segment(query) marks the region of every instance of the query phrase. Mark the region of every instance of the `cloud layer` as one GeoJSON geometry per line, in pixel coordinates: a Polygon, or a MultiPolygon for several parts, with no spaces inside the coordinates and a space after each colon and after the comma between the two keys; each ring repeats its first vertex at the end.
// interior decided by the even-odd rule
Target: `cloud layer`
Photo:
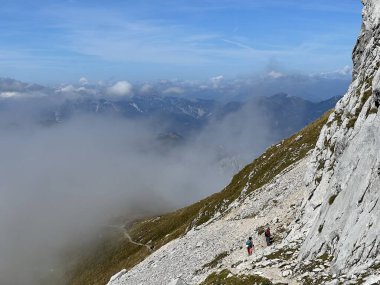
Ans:
{"type": "Polygon", "coordinates": [[[224,121],[211,123],[205,132],[185,142],[176,143],[158,136],[156,122],[120,119],[115,117],[78,116],[61,124],[50,126],[35,124],[28,120],[35,113],[43,113],[44,107],[37,107],[43,100],[36,100],[20,106],[21,100],[2,106],[0,130],[2,137],[0,141],[0,172],[2,176],[0,183],[0,232],[0,284],[42,284],[46,277],[52,276],[62,268],[60,257],[66,247],[95,237],[98,229],[112,222],[113,218],[130,214],[135,216],[171,210],[183,206],[222,189],[240,165],[237,161],[243,163],[239,154],[249,160],[268,143],[268,136],[259,115],[244,113],[229,118],[224,121]],[[15,118],[15,113],[20,114],[20,118],[15,118]]]}
{"type": "MultiPolygon", "coordinates": [[[[41,284],[62,269],[61,257],[67,248],[97,238],[99,229],[113,222],[114,218],[136,216],[168,211],[186,205],[222,189],[236,172],[278,138],[278,134],[268,127],[274,125],[267,113],[260,110],[255,105],[232,102],[225,104],[197,98],[213,96],[221,100],[220,96],[238,99],[240,93],[250,99],[252,90],[261,91],[251,86],[258,86],[262,79],[240,78],[235,81],[225,80],[223,76],[217,76],[206,82],[182,81],[163,81],[131,85],[128,81],[113,81],[95,85],[89,83],[77,85],[68,84],[55,89],[32,85],[9,79],[0,80],[0,92],[17,92],[20,97],[0,98],[0,174],[0,233],[0,284],[41,284]],[[172,126],[168,116],[176,122],[181,123],[185,134],[168,133],[172,126]],[[128,116],[117,111],[117,106],[123,106],[128,110],[134,111],[138,116],[128,116]],[[140,116],[142,106],[157,116],[140,116]],[[223,107],[222,110],[214,109],[212,104],[223,107]],[[190,99],[170,97],[175,95],[190,99]],[[196,117],[201,121],[195,122],[192,116],[196,117]]],[[[267,77],[268,82],[265,86],[279,86],[278,82],[291,83],[301,79],[285,75],[279,78],[267,77]]],[[[314,81],[313,77],[307,77],[304,81],[314,81]]],[[[58,284],[49,280],[48,284],[58,284]]]]}
{"type": "Polygon", "coordinates": [[[128,96],[132,95],[132,84],[126,81],[117,81],[113,86],[109,87],[107,91],[109,95],[120,96],[128,96]]]}

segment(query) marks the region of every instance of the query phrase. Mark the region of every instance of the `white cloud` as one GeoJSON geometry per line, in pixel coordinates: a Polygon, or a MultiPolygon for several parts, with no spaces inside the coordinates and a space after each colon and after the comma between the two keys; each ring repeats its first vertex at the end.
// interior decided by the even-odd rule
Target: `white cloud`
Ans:
{"type": "Polygon", "coordinates": [[[48,14],[59,20],[59,24],[67,35],[64,39],[65,45],[68,49],[85,55],[95,56],[105,60],[118,61],[134,61],[170,64],[170,63],[190,65],[220,63],[221,58],[230,60],[243,59],[255,59],[265,55],[274,56],[280,53],[276,50],[263,50],[257,49],[242,41],[224,39],[224,34],[214,33],[200,33],[190,30],[184,30],[182,25],[168,24],[146,20],[142,21],[132,21],[117,13],[95,8],[89,10],[77,8],[72,12],[72,8],[64,7],[65,13],[58,13],[57,9],[48,10],[48,14]],[[221,46],[221,41],[229,44],[221,46]],[[91,21],[87,18],[91,15],[91,21]]]}
{"type": "Polygon", "coordinates": [[[15,97],[19,97],[22,95],[18,92],[1,92],[0,94],[0,98],[10,98],[15,97]]]}
{"type": "Polygon", "coordinates": [[[72,96],[76,96],[84,93],[94,95],[96,95],[97,92],[96,89],[86,88],[88,87],[83,86],[77,87],[71,84],[67,84],[69,85],[64,85],[60,87],[55,90],[56,93],[62,93],[66,96],[68,95],[72,96]]]}
{"type": "Polygon", "coordinates": [[[133,87],[132,84],[127,81],[117,81],[113,86],[109,87],[107,91],[109,95],[122,96],[131,96],[133,87]]]}
{"type": "Polygon", "coordinates": [[[255,51],[257,50],[252,47],[244,43],[237,41],[227,39],[223,39],[224,42],[235,46],[239,48],[246,49],[251,51],[253,52],[257,52],[255,51]]]}
{"type": "Polygon", "coordinates": [[[150,92],[153,88],[153,86],[149,84],[144,84],[140,89],[141,93],[146,93],[150,92]]]}
{"type": "Polygon", "coordinates": [[[344,66],[342,69],[335,71],[338,73],[344,75],[351,75],[352,73],[352,67],[348,65],[344,66]]]}
{"type": "Polygon", "coordinates": [[[285,76],[283,73],[275,71],[272,71],[267,74],[269,77],[276,78],[274,79],[280,78],[285,76]]]}
{"type": "Polygon", "coordinates": [[[89,83],[87,78],[83,77],[82,76],[79,80],[79,83],[82,85],[87,85],[89,83]]]}
{"type": "Polygon", "coordinates": [[[88,89],[84,87],[80,87],[75,90],[78,92],[84,92],[88,91],[88,89]]]}
{"type": "Polygon", "coordinates": [[[336,70],[328,72],[322,72],[318,74],[314,74],[311,76],[317,76],[325,78],[332,78],[330,79],[337,78],[350,78],[352,74],[352,67],[348,65],[336,70]]]}
{"type": "Polygon", "coordinates": [[[66,93],[75,92],[76,90],[74,86],[70,84],[70,85],[63,86],[63,87],[58,90],[58,91],[66,93]]]}
{"type": "Polygon", "coordinates": [[[2,91],[4,92],[0,92],[0,98],[34,98],[39,97],[46,96],[48,95],[47,93],[30,91],[20,91],[22,92],[14,91],[2,91]]]}
{"type": "Polygon", "coordinates": [[[217,76],[213,77],[210,79],[214,88],[217,88],[221,82],[222,80],[223,82],[224,76],[222,75],[217,76]]]}
{"type": "Polygon", "coordinates": [[[163,94],[170,95],[170,94],[175,95],[179,95],[184,93],[184,89],[179,87],[170,87],[168,88],[163,91],[163,94]]]}

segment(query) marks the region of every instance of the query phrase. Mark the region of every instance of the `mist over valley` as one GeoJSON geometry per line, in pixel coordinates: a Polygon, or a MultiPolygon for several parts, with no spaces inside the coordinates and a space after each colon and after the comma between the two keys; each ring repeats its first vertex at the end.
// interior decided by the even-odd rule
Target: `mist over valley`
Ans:
{"type": "MultiPolygon", "coordinates": [[[[85,241],[98,240],[99,234],[109,225],[141,217],[170,211],[189,204],[222,189],[234,174],[270,145],[295,132],[334,106],[339,97],[316,103],[282,93],[267,97],[257,96],[247,101],[237,101],[223,102],[209,99],[157,94],[150,89],[149,93],[124,96],[107,93],[112,86],[99,89],[94,94],[77,87],[64,91],[3,78],[0,102],[0,143],[1,203],[0,229],[3,234],[0,239],[1,261],[1,277],[4,282],[10,278],[18,284],[23,284],[34,275],[36,285],[62,273],[62,253],[68,248],[74,248],[85,241]],[[18,268],[25,268],[20,274],[18,268]]],[[[119,92],[128,93],[128,86],[119,85],[119,92]]]]}

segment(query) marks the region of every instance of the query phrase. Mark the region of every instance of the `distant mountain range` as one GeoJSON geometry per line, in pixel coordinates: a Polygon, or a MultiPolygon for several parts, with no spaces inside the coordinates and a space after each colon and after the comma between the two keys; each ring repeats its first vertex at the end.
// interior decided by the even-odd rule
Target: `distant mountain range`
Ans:
{"type": "Polygon", "coordinates": [[[149,120],[157,125],[157,131],[160,136],[172,133],[184,138],[196,133],[210,123],[217,123],[230,117],[238,117],[245,122],[252,119],[250,115],[254,113],[264,117],[270,128],[274,133],[278,134],[277,139],[287,136],[297,131],[320,116],[329,109],[333,108],[340,97],[335,97],[319,102],[312,102],[298,97],[294,97],[281,93],[266,97],[256,97],[246,102],[234,101],[223,103],[219,101],[195,98],[187,98],[183,96],[160,96],[155,93],[130,97],[114,97],[101,94],[101,90],[96,94],[91,94],[85,89],[77,88],[73,94],[35,84],[28,84],[16,80],[0,78],[0,115],[8,114],[3,119],[3,124],[18,125],[27,122],[37,122],[43,125],[52,125],[62,123],[77,116],[89,115],[102,116],[114,116],[131,120],[149,120]]]}
{"type": "Polygon", "coordinates": [[[337,96],[330,98],[330,99],[315,103],[296,97],[291,97],[284,93],[280,93],[269,97],[260,97],[254,102],[263,114],[267,114],[270,118],[271,125],[271,129],[278,132],[283,137],[291,135],[318,118],[328,110],[334,107],[341,97],[337,96]]]}
{"type": "Polygon", "coordinates": [[[147,97],[134,97],[130,99],[118,100],[100,99],[86,98],[82,99],[66,100],[46,113],[43,122],[48,124],[61,123],[77,115],[90,114],[100,116],[116,116],[128,119],[151,119],[156,122],[161,126],[160,133],[175,133],[185,137],[201,129],[210,122],[220,121],[229,115],[250,112],[258,112],[266,116],[267,121],[269,121],[271,129],[282,136],[286,136],[295,132],[322,115],[326,111],[334,107],[340,97],[334,97],[327,100],[315,103],[296,97],[291,97],[284,93],[280,93],[269,97],[260,97],[248,102],[231,102],[223,104],[214,100],[207,100],[201,99],[189,100],[184,98],[172,97],[159,97],[155,96],[147,97]]]}

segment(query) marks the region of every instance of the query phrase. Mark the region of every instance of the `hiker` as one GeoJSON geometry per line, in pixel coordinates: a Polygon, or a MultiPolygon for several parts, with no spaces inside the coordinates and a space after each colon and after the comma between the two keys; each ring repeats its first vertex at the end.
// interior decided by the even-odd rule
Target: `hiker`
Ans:
{"type": "Polygon", "coordinates": [[[265,231],[265,235],[267,246],[270,246],[272,244],[273,240],[273,238],[272,238],[269,226],[268,226],[266,230],[265,231]]]}
{"type": "Polygon", "coordinates": [[[253,251],[253,247],[254,247],[252,239],[252,237],[248,237],[250,238],[246,241],[246,245],[247,251],[249,256],[252,255],[253,251]]]}

